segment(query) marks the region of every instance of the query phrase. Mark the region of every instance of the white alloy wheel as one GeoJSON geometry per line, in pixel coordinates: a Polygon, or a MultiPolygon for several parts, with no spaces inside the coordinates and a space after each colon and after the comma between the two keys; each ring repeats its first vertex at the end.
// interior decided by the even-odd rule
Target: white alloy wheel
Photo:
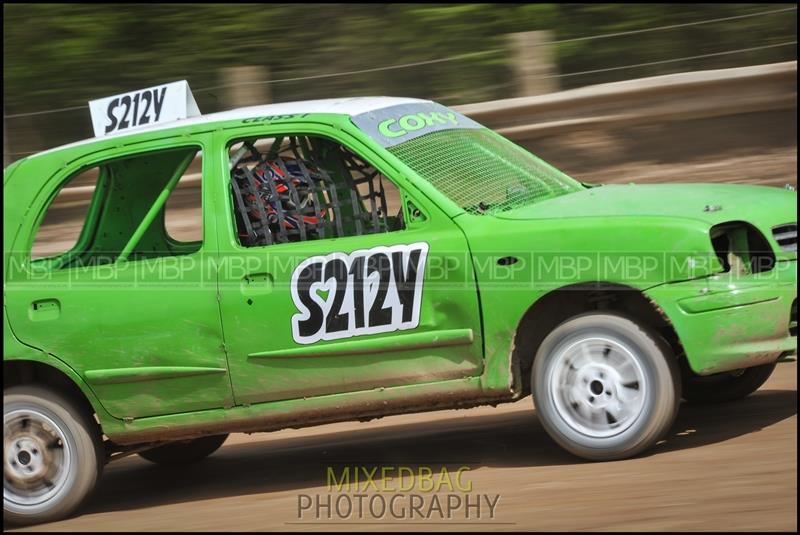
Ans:
{"type": "Polygon", "coordinates": [[[21,525],[52,521],[64,518],[77,508],[93,489],[101,471],[104,458],[96,424],[73,403],[59,394],[38,386],[16,386],[4,390],[4,520],[12,524],[21,525]]]}
{"type": "Polygon", "coordinates": [[[588,313],[569,319],[552,331],[541,344],[535,357],[531,380],[534,402],[542,424],[553,439],[570,452],[591,460],[608,460],[629,457],[651,446],[665,434],[674,420],[680,399],[680,379],[676,360],[669,346],[659,335],[627,318],[613,313],[588,313]]]}

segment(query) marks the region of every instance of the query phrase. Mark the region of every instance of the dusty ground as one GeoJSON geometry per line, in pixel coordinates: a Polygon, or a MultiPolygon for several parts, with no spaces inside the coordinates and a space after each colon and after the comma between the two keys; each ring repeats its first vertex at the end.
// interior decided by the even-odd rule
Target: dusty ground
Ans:
{"type": "MultiPolygon", "coordinates": [[[[769,381],[754,395],[738,402],[706,407],[681,406],[680,416],[665,441],[643,456],[623,462],[587,463],[572,457],[553,444],[539,424],[529,398],[504,406],[391,417],[367,423],[340,423],[302,430],[287,430],[269,434],[233,435],[218,453],[191,468],[162,469],[134,456],[109,465],[94,497],[74,519],[32,528],[36,530],[387,530],[693,530],[797,530],[797,364],[781,363],[769,381]],[[437,514],[424,525],[365,515],[363,519],[318,519],[311,511],[298,518],[299,494],[327,496],[326,466],[347,465],[429,467],[436,472],[468,466],[461,483],[472,482],[472,494],[500,495],[493,520],[484,506],[483,518],[466,519],[463,512],[443,521],[437,514]]],[[[429,495],[416,488],[409,493],[429,495]]]]}

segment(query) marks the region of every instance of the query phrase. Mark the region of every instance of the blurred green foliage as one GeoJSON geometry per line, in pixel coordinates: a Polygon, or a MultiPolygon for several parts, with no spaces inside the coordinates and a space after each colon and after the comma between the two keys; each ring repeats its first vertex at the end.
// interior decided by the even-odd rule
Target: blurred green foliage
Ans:
{"type": "MultiPolygon", "coordinates": [[[[373,68],[485,51],[492,53],[449,62],[351,76],[271,84],[272,101],[371,94],[424,97],[454,104],[513,96],[513,79],[506,34],[547,28],[559,40],[669,25],[788,8],[788,4],[251,4],[4,4],[4,99],[5,115],[86,104],[87,100],[170,81],[188,79],[203,113],[221,110],[219,90],[201,90],[226,83],[220,79],[219,68],[237,65],[266,65],[273,80],[373,68]]],[[[558,72],[567,74],[780,43],[796,39],[796,10],[749,18],[632,35],[564,43],[557,46],[558,72]]],[[[784,46],[737,54],[560,78],[562,88],[682,71],[739,66],[796,59],[796,46],[784,46]]],[[[58,134],[69,138],[89,136],[88,110],[29,120],[36,124],[63,123],[58,134]]]]}

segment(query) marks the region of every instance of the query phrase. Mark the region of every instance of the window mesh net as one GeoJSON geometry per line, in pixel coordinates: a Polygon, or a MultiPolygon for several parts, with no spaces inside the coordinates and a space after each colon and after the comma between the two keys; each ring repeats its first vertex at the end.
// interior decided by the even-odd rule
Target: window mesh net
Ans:
{"type": "Polygon", "coordinates": [[[493,214],[535,202],[542,199],[582,189],[580,184],[528,152],[488,129],[451,129],[432,133],[405,142],[388,149],[397,157],[459,206],[472,213],[493,214]]]}
{"type": "Polygon", "coordinates": [[[317,239],[369,234],[393,230],[387,217],[386,194],[382,177],[379,172],[342,146],[329,140],[307,136],[292,136],[273,139],[260,150],[256,146],[256,140],[246,140],[230,155],[231,187],[240,241],[246,247],[317,239]]]}

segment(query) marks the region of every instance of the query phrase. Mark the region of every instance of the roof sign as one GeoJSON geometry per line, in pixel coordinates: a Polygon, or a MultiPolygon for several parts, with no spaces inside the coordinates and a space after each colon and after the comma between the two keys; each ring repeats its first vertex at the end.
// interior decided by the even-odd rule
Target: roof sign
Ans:
{"type": "Polygon", "coordinates": [[[383,146],[388,148],[403,142],[435,131],[460,128],[484,128],[480,124],[453,110],[434,102],[421,102],[395,105],[356,115],[352,117],[352,121],[356,126],[369,135],[383,146]]]}
{"type": "Polygon", "coordinates": [[[187,81],[184,80],[95,100],[89,102],[92,121],[95,136],[99,137],[148,125],[165,123],[201,115],[187,81]]]}

